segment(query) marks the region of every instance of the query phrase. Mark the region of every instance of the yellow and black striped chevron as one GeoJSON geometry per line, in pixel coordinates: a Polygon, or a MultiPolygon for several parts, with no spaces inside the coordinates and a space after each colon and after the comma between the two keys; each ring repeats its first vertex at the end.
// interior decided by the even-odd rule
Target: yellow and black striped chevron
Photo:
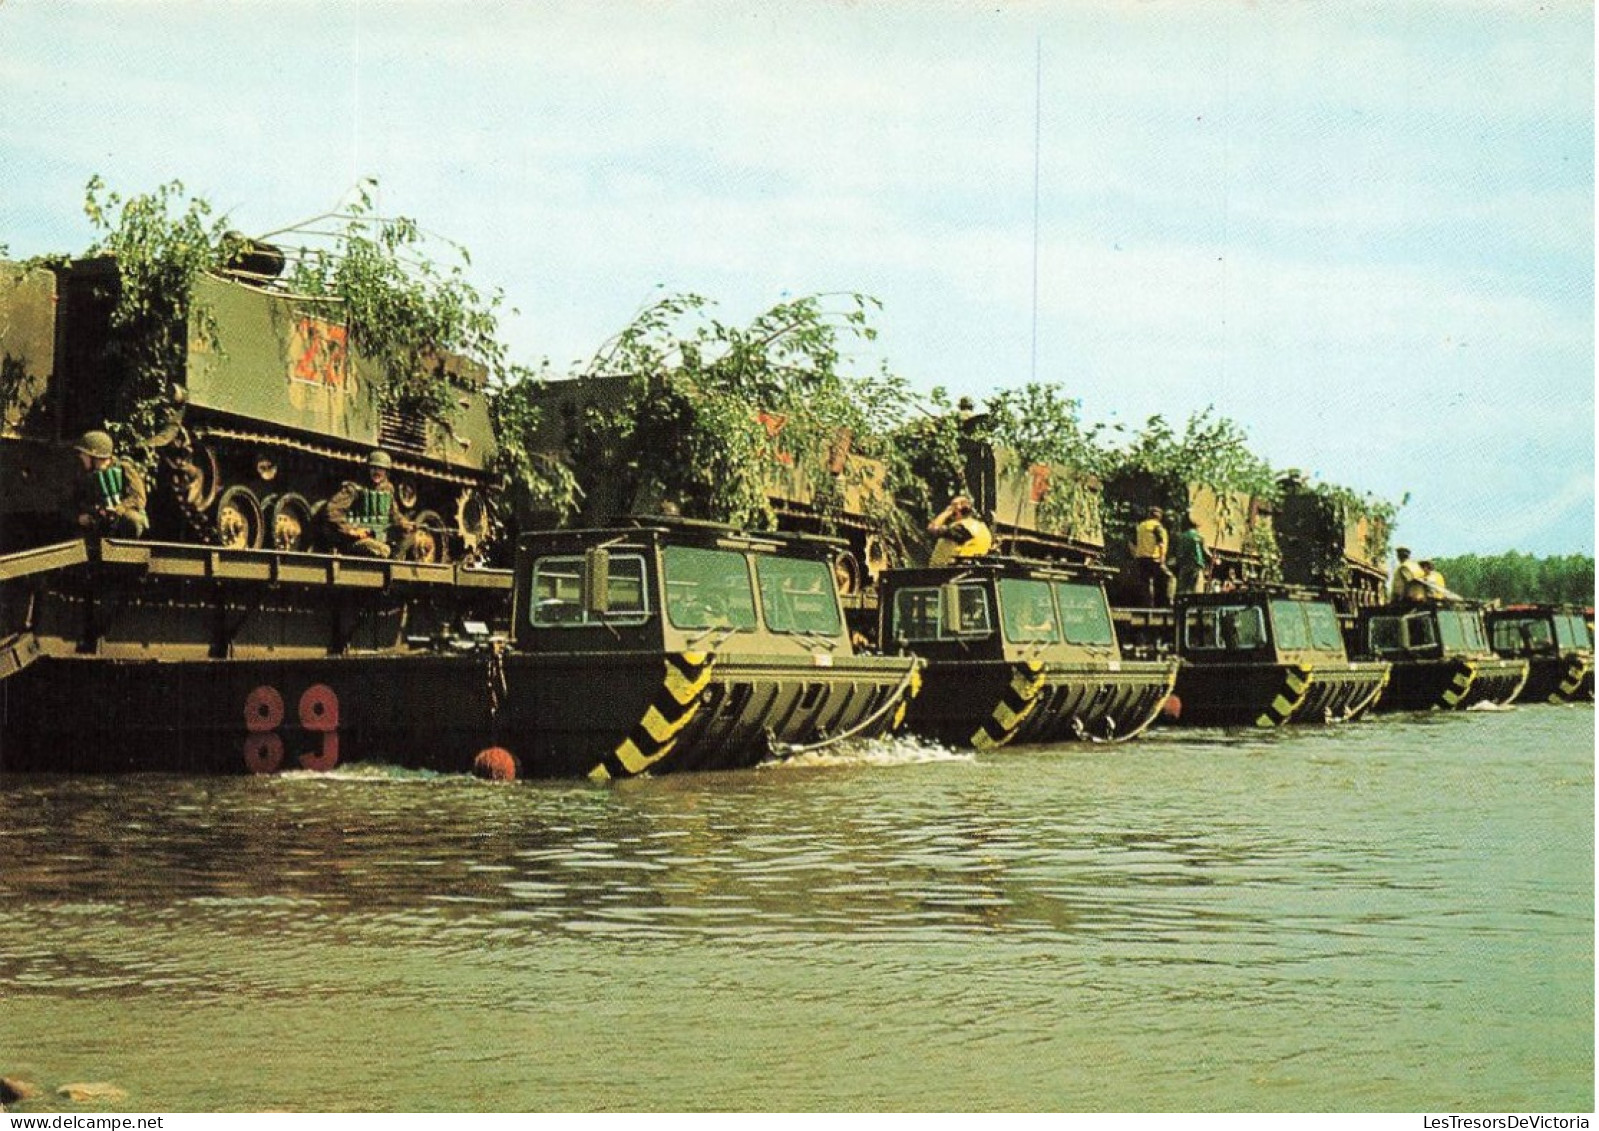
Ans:
{"type": "Polygon", "coordinates": [[[1477,671],[1476,665],[1468,660],[1461,659],[1454,661],[1454,669],[1449,686],[1443,691],[1434,709],[1456,709],[1469,693],[1476,679],[1477,671]]]}
{"type": "Polygon", "coordinates": [[[641,719],[619,746],[590,772],[589,778],[600,781],[645,773],[671,751],[679,734],[696,716],[701,706],[701,693],[710,681],[715,657],[710,653],[684,652],[665,655],[665,679],[641,719]]]}
{"type": "Polygon", "coordinates": [[[1585,657],[1574,655],[1566,658],[1562,681],[1555,692],[1551,693],[1548,701],[1552,703],[1567,702],[1577,698],[1589,669],[1589,662],[1585,657]]]}
{"type": "Polygon", "coordinates": [[[1021,661],[1012,665],[1012,677],[991,715],[971,737],[971,745],[979,750],[991,750],[1003,746],[1013,738],[1017,730],[1035,708],[1046,682],[1042,663],[1038,661],[1021,661]]]}
{"type": "Polygon", "coordinates": [[[921,666],[919,665],[913,669],[908,678],[905,690],[898,705],[895,710],[889,732],[897,732],[903,724],[911,703],[921,691],[923,683],[921,666]]]}
{"type": "Polygon", "coordinates": [[[1304,664],[1284,665],[1282,690],[1276,695],[1267,709],[1258,716],[1255,722],[1256,727],[1268,728],[1284,725],[1304,701],[1313,682],[1312,666],[1304,664]]]}

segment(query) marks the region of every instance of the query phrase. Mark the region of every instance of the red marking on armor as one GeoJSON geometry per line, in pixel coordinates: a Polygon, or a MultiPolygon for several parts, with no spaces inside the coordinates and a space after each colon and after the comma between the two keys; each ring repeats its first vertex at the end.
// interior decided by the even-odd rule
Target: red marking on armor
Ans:
{"type": "Polygon", "coordinates": [[[348,328],[342,325],[308,317],[299,319],[295,327],[295,344],[298,350],[291,369],[291,377],[296,380],[333,388],[342,388],[345,383],[348,354],[348,328]]]}
{"type": "Polygon", "coordinates": [[[1030,497],[1032,502],[1036,504],[1040,502],[1045,498],[1049,491],[1051,474],[1049,466],[1045,464],[1035,464],[1030,469],[1030,497]]]}

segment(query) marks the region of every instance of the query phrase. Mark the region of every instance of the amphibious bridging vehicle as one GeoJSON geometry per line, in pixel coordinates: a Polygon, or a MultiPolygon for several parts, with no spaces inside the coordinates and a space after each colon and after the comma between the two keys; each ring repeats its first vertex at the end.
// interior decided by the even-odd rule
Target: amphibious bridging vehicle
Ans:
{"type": "Polygon", "coordinates": [[[1376,707],[1381,710],[1442,710],[1461,709],[1483,703],[1503,705],[1515,700],[1528,676],[1528,661],[1497,656],[1489,648],[1480,606],[1472,601],[1450,600],[1425,603],[1398,603],[1362,610],[1356,621],[1350,650],[1359,655],[1389,661],[1392,665],[1388,686],[1376,707]]]}
{"type": "Polygon", "coordinates": [[[1543,604],[1522,604],[1484,611],[1490,646],[1501,657],[1526,659],[1530,674],[1517,700],[1524,702],[1568,702],[1594,699],[1594,660],[1592,636],[1582,608],[1543,604]]]}
{"type": "Polygon", "coordinates": [[[484,749],[498,746],[526,775],[611,777],[655,771],[741,767],[797,748],[888,732],[917,688],[920,660],[853,655],[832,580],[831,544],[743,536],[730,531],[642,527],[527,535],[513,571],[151,543],[71,543],[0,559],[5,638],[0,644],[0,771],[263,773],[366,761],[450,772],[468,772],[484,749]]]}
{"type": "Polygon", "coordinates": [[[887,571],[883,576],[880,640],[884,649],[921,656],[927,663],[924,693],[909,707],[906,724],[911,731],[947,744],[987,750],[1013,743],[1036,743],[1078,739],[1122,742],[1141,733],[1158,715],[1172,689],[1176,662],[1122,660],[1103,585],[1095,573],[991,556],[944,567],[887,571]]]}
{"type": "Polygon", "coordinates": [[[1238,591],[1178,596],[1174,614],[1177,650],[1183,661],[1176,680],[1177,720],[1188,725],[1274,727],[1290,723],[1347,721],[1362,715],[1378,701],[1390,673],[1386,661],[1350,661],[1336,611],[1331,603],[1278,587],[1257,587],[1238,591]]]}

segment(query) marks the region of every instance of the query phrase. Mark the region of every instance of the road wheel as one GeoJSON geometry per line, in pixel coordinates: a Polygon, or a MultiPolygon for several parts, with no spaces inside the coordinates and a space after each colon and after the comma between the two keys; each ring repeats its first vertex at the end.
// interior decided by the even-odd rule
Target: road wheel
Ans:
{"type": "Polygon", "coordinates": [[[216,521],[219,544],[227,548],[254,549],[262,545],[265,526],[262,505],[254,492],[246,486],[236,485],[223,490],[217,504],[216,521]]]}
{"type": "Polygon", "coordinates": [[[439,564],[448,561],[448,544],[445,524],[437,511],[423,510],[414,517],[416,528],[412,534],[410,556],[411,560],[424,563],[439,564]]]}
{"type": "Polygon", "coordinates": [[[281,551],[302,552],[311,549],[312,520],[310,503],[302,496],[291,491],[270,499],[266,507],[268,540],[271,548],[281,551]]]}

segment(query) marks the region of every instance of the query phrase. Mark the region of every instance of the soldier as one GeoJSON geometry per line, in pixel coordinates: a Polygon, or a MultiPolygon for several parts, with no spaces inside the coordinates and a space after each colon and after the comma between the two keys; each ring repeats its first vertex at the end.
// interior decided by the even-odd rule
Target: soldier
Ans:
{"type": "Polygon", "coordinates": [[[374,450],[367,459],[368,487],[347,480],[326,504],[324,516],[333,550],[375,557],[405,557],[409,553],[414,525],[396,508],[390,476],[393,465],[392,458],[384,451],[374,450]],[[402,536],[398,544],[391,547],[390,536],[396,529],[402,536]]]}
{"type": "Polygon", "coordinates": [[[1178,592],[1185,594],[1204,593],[1211,565],[1211,556],[1192,516],[1186,516],[1183,521],[1175,546],[1178,592]]]}
{"type": "Polygon", "coordinates": [[[84,433],[75,445],[81,469],[74,488],[73,501],[76,528],[81,533],[129,538],[141,538],[150,529],[146,510],[147,492],[141,473],[129,459],[117,456],[112,438],[106,432],[95,430],[84,433]]]}
{"type": "Polygon", "coordinates": [[[1426,591],[1425,586],[1421,584],[1424,572],[1420,564],[1411,560],[1411,550],[1402,546],[1395,549],[1396,565],[1391,586],[1390,600],[1394,602],[1424,600],[1426,591]]]}
{"type": "Polygon", "coordinates": [[[1421,583],[1425,588],[1427,598],[1431,600],[1445,600],[1458,598],[1458,594],[1454,593],[1447,588],[1444,575],[1436,568],[1432,560],[1422,560],[1420,564],[1421,574],[1421,583]]]}
{"type": "Polygon", "coordinates": [[[1132,549],[1140,596],[1150,607],[1168,605],[1170,601],[1169,589],[1172,577],[1165,564],[1169,546],[1168,535],[1162,523],[1163,511],[1159,506],[1150,506],[1144,520],[1137,524],[1132,549]]]}
{"type": "Polygon", "coordinates": [[[936,542],[929,559],[929,566],[941,566],[950,564],[957,559],[982,556],[991,549],[993,541],[992,533],[984,522],[974,514],[970,498],[964,495],[955,495],[945,509],[926,528],[935,537],[936,542]]]}

